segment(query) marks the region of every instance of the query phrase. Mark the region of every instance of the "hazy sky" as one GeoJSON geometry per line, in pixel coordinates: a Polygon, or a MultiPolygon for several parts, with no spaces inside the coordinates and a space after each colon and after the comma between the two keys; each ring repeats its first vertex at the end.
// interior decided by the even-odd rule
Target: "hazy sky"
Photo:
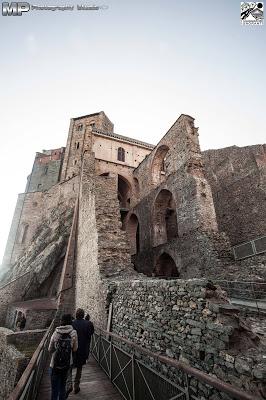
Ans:
{"type": "Polygon", "coordinates": [[[266,142],[265,129],[266,125],[265,104],[266,39],[265,26],[240,26],[240,0],[223,0],[219,1],[199,0],[182,1],[178,0],[105,0],[92,2],[84,1],[44,1],[31,2],[38,5],[89,4],[106,4],[109,9],[98,11],[30,12],[20,17],[0,17],[0,89],[1,135],[2,140],[0,166],[2,188],[0,214],[0,263],[2,256],[18,193],[24,191],[27,176],[30,172],[36,151],[65,146],[70,118],[104,110],[115,125],[115,132],[155,144],[182,112],[193,115],[199,128],[201,149],[225,147],[235,144],[241,146],[266,142]]]}

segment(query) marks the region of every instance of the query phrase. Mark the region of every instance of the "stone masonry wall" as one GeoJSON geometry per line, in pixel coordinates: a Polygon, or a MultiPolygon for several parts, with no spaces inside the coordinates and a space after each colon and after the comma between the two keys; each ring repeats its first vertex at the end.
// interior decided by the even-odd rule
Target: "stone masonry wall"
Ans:
{"type": "Polygon", "coordinates": [[[25,355],[17,349],[14,345],[9,343],[9,337],[14,333],[6,328],[0,328],[0,374],[1,378],[0,393],[0,400],[6,400],[18,381],[24,370],[27,364],[27,359],[25,355]]]}
{"type": "Polygon", "coordinates": [[[204,151],[203,155],[207,177],[212,189],[217,218],[219,229],[227,233],[233,245],[248,241],[255,238],[266,234],[266,215],[265,211],[266,207],[266,145],[257,145],[240,148],[235,146],[222,149],[204,151]]]}
{"type": "Polygon", "coordinates": [[[155,181],[153,168],[158,152],[163,147],[169,148],[165,158],[165,177],[180,169],[184,169],[199,176],[202,176],[202,171],[200,171],[202,166],[200,149],[199,144],[197,128],[194,127],[194,120],[192,117],[182,114],[151,152],[134,171],[134,176],[138,179],[140,188],[140,198],[144,197],[159,183],[155,181]]]}
{"type": "Polygon", "coordinates": [[[80,196],[80,205],[77,250],[76,275],[76,307],[81,307],[91,313],[92,319],[98,325],[105,327],[106,321],[108,302],[108,287],[111,279],[122,279],[128,276],[135,275],[130,261],[129,246],[126,239],[125,234],[121,229],[121,225],[119,211],[119,204],[117,198],[116,180],[112,178],[98,177],[94,176],[94,170],[95,162],[92,153],[86,153],[84,157],[84,162],[82,172],[82,180],[80,196]]]}
{"type": "Polygon", "coordinates": [[[26,272],[24,275],[10,282],[5,285],[0,287],[0,326],[4,326],[6,317],[6,313],[8,305],[9,304],[14,302],[21,298],[24,292],[26,284],[28,283],[29,279],[29,272],[26,272]]]}
{"type": "MultiPolygon", "coordinates": [[[[144,281],[119,282],[113,294],[113,310],[112,331],[150,350],[187,363],[206,372],[262,398],[266,398],[266,366],[264,358],[266,349],[240,318],[237,309],[228,304],[225,294],[212,284],[204,280],[178,280],[172,281],[148,279],[144,281]]],[[[194,384],[197,395],[202,399],[220,399],[220,397],[211,397],[215,394],[204,385],[194,384]]],[[[158,368],[167,376],[174,380],[175,375],[171,369],[164,366],[158,366],[154,359],[151,367],[158,368]]]]}
{"type": "Polygon", "coordinates": [[[44,191],[49,189],[53,186],[59,182],[64,153],[64,148],[45,151],[44,153],[37,153],[35,159],[32,170],[31,174],[28,178],[28,182],[26,192],[44,191]]]}
{"type": "MultiPolygon", "coordinates": [[[[217,225],[211,190],[205,178],[194,176],[182,170],[178,171],[168,176],[162,184],[154,189],[134,207],[130,211],[126,219],[125,227],[127,227],[132,214],[137,215],[139,226],[139,251],[134,257],[134,261],[136,269],[149,275],[153,272],[158,257],[164,252],[170,255],[177,265],[180,277],[185,278],[200,277],[210,273],[231,260],[231,247],[228,239],[226,235],[217,231],[217,225]],[[155,201],[164,190],[171,192],[175,203],[177,228],[175,237],[158,246],[154,246],[154,236],[157,228],[163,229],[162,223],[160,227],[156,221],[155,201]]],[[[164,204],[165,209],[169,206],[164,204]]]]}

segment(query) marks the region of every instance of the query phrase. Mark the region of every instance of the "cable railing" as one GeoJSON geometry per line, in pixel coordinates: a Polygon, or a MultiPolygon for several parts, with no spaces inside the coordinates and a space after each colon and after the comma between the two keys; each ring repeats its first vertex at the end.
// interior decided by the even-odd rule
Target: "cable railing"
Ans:
{"type": "Polygon", "coordinates": [[[46,366],[49,354],[48,353],[48,348],[51,336],[55,328],[55,318],[51,324],[33,355],[30,361],[18,382],[11,394],[9,396],[7,400],[35,400],[37,397],[40,381],[41,383],[42,376],[46,366]]]}
{"type": "Polygon", "coordinates": [[[125,400],[206,400],[211,398],[233,400],[262,400],[255,394],[250,394],[215,377],[184,363],[168,357],[157,354],[113,333],[100,330],[92,337],[91,353],[125,400]],[[174,377],[170,379],[148,365],[151,360],[168,367],[174,377]]]}

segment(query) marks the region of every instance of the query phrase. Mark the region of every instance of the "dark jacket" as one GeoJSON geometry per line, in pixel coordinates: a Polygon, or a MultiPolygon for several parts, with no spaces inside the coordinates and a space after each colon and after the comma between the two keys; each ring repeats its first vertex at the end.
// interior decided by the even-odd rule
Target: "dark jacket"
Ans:
{"type": "Polygon", "coordinates": [[[73,328],[77,331],[78,339],[78,349],[76,353],[74,353],[74,366],[76,367],[80,367],[85,364],[87,359],[89,355],[89,350],[91,338],[94,332],[94,327],[92,322],[82,319],[77,319],[72,322],[73,328]]]}

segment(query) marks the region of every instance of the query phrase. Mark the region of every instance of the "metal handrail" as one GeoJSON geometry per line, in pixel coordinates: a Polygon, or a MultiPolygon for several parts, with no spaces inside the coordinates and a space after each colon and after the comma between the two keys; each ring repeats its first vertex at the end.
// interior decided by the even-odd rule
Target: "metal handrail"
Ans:
{"type": "Polygon", "coordinates": [[[42,375],[39,371],[39,367],[42,360],[42,365],[46,363],[48,357],[42,358],[42,352],[48,349],[49,341],[52,334],[54,330],[55,324],[55,318],[51,324],[49,328],[42,339],[34,353],[30,361],[14,389],[6,400],[19,400],[25,397],[21,397],[32,376],[34,375],[38,377],[38,382],[33,382],[36,389],[40,382],[42,375]]]}
{"type": "Polygon", "coordinates": [[[161,354],[153,352],[140,346],[125,338],[119,335],[97,328],[100,333],[100,335],[104,335],[110,343],[112,338],[128,345],[132,348],[144,354],[172,367],[176,368],[197,379],[200,381],[233,397],[237,400],[262,400],[253,395],[247,393],[242,390],[235,387],[225,382],[202,371],[188,365],[183,362],[172,359],[166,356],[162,356],[161,354]]]}

